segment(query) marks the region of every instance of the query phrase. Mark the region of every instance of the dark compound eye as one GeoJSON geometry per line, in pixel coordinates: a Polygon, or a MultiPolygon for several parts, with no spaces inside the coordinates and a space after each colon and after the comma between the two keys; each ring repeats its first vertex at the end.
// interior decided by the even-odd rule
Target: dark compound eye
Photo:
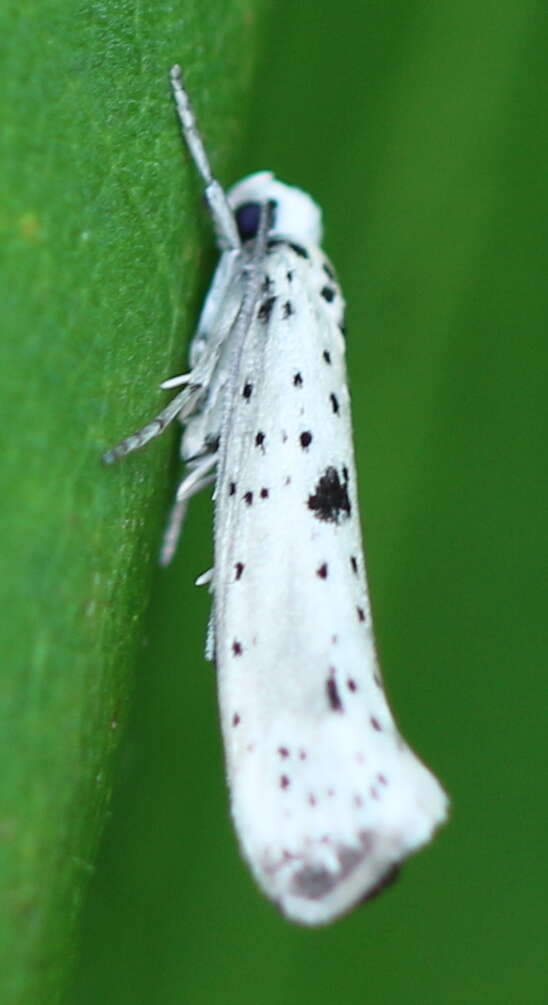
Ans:
{"type": "Polygon", "coordinates": [[[235,216],[239,234],[242,240],[245,241],[256,236],[259,225],[261,210],[261,204],[257,202],[249,202],[241,205],[235,212],[235,216]]]}
{"type": "MultiPolygon", "coordinates": [[[[240,236],[243,242],[256,236],[259,228],[262,203],[251,201],[240,205],[235,212],[235,217],[238,230],[240,236]]],[[[270,231],[275,225],[275,220],[277,204],[275,200],[269,200],[267,205],[268,207],[268,215],[267,226],[270,231]]]]}

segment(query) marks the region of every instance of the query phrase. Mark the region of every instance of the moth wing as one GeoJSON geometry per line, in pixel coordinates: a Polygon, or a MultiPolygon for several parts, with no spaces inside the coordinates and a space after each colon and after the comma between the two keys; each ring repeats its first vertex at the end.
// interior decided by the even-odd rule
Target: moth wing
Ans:
{"type": "Polygon", "coordinates": [[[324,255],[309,247],[306,258],[281,242],[266,259],[264,294],[242,344],[238,347],[228,391],[222,467],[217,484],[214,586],[214,634],[222,721],[233,815],[242,848],[260,885],[291,919],[307,924],[324,924],[374,892],[406,856],[427,842],[446,814],[446,797],[436,779],[408,748],[398,733],[384,694],[375,651],[362,548],[342,331],[344,304],[335,280],[326,278],[324,255]]]}

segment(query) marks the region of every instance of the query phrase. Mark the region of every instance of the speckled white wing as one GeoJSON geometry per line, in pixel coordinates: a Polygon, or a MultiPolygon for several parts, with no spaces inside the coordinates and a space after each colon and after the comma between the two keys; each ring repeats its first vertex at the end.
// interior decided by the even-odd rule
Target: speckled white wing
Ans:
{"type": "Polygon", "coordinates": [[[446,815],[446,797],[439,783],[401,739],[387,704],[376,659],[361,540],[344,355],[344,303],[328,263],[320,251],[271,240],[260,303],[242,344],[232,348],[226,374],[216,500],[214,591],[214,642],[232,810],[242,848],[261,887],[291,919],[310,925],[326,923],[375,891],[407,855],[426,843],[446,815]]]}

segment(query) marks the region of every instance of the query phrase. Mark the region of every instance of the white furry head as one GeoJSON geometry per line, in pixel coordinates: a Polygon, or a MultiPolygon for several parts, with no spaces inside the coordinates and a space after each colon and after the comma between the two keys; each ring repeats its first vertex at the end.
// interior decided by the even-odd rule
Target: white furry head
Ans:
{"type": "Polygon", "coordinates": [[[318,206],[304,191],[277,181],[271,172],[261,171],[248,176],[231,188],[227,194],[229,203],[234,212],[240,236],[244,241],[256,234],[260,213],[260,206],[266,202],[273,203],[273,222],[269,232],[273,236],[320,245],[322,237],[321,213],[318,206]]]}

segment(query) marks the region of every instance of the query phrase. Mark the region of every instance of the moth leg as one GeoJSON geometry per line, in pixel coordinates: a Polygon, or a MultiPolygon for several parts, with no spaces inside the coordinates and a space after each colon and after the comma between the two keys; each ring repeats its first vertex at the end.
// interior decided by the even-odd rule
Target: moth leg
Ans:
{"type": "Polygon", "coordinates": [[[189,383],[191,378],[191,373],[185,373],[167,379],[161,382],[160,388],[166,390],[175,388],[189,383]]]}
{"type": "Polygon", "coordinates": [[[188,505],[188,499],[174,502],[169,516],[160,551],[159,560],[159,564],[164,567],[170,563],[176,551],[188,505]]]}
{"type": "Polygon", "coordinates": [[[106,452],[102,457],[103,463],[110,464],[129,453],[142,447],[152,439],[160,435],[175,418],[188,416],[194,409],[202,391],[201,385],[192,385],[190,388],[186,387],[161,411],[151,421],[134,433],[125,438],[106,452]]]}
{"type": "Polygon", "coordinates": [[[168,565],[172,559],[177,547],[190,498],[215,481],[215,474],[209,474],[210,470],[217,462],[217,452],[207,455],[198,462],[191,472],[187,474],[177,489],[176,498],[169,517],[161,548],[159,561],[162,566],[168,565]]]}
{"type": "Polygon", "coordinates": [[[240,249],[241,243],[234,217],[223,188],[213,174],[197,125],[193,109],[187,92],[184,86],[180,66],[174,65],[170,72],[171,85],[184,138],[193,161],[205,184],[205,194],[211,214],[219,246],[222,250],[240,249]]]}
{"type": "Polygon", "coordinates": [[[199,483],[203,480],[205,475],[216,465],[218,458],[216,450],[207,453],[202,457],[192,462],[192,470],[184,478],[178,487],[176,494],[176,500],[177,502],[189,499],[200,490],[199,483]]]}

